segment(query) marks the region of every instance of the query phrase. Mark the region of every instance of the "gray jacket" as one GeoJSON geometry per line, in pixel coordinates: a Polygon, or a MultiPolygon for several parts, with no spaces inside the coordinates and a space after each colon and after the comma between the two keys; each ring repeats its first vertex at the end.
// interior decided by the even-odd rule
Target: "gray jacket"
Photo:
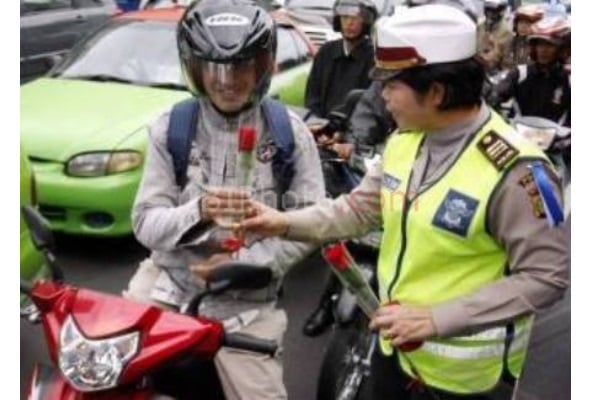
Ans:
{"type": "MultiPolygon", "coordinates": [[[[171,156],[166,147],[166,135],[170,113],[166,112],[149,126],[149,141],[143,176],[134,204],[132,216],[135,236],[143,245],[152,250],[151,259],[164,270],[152,294],[153,298],[165,302],[179,305],[186,302],[199,288],[188,266],[201,263],[214,254],[222,251],[214,241],[215,224],[202,221],[199,209],[199,200],[209,187],[234,186],[236,181],[237,131],[240,124],[254,124],[260,134],[253,186],[253,197],[271,206],[276,206],[275,183],[268,154],[273,149],[264,119],[258,107],[245,111],[235,118],[226,118],[215,110],[207,100],[201,100],[196,137],[189,158],[188,181],[182,191],[176,184],[171,156]]],[[[203,314],[219,318],[227,318],[263,303],[273,304],[283,276],[295,264],[311,253],[317,247],[313,244],[290,241],[279,238],[260,239],[256,237],[247,237],[248,246],[240,250],[237,255],[238,260],[270,266],[276,278],[267,290],[231,292],[205,300],[203,314]]],[[[290,113],[295,140],[295,175],[284,198],[286,206],[296,207],[314,203],[325,196],[324,184],[316,144],[304,123],[294,114],[290,113]]]]}

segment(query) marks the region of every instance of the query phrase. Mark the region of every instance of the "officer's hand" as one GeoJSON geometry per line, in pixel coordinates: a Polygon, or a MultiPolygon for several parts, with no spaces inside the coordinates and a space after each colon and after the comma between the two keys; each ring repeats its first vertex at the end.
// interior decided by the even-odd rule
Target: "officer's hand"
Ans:
{"type": "Polygon", "coordinates": [[[203,263],[190,266],[190,269],[196,278],[199,282],[203,282],[207,280],[210,276],[213,270],[217,268],[221,265],[230,261],[231,261],[231,253],[218,253],[213,255],[204,262],[203,263]]]}
{"type": "Polygon", "coordinates": [[[373,330],[379,330],[382,338],[391,340],[392,344],[396,347],[408,342],[418,342],[436,336],[436,329],[433,323],[429,309],[423,307],[419,307],[406,305],[391,304],[380,307],[375,313],[371,319],[369,328],[373,330]]]}
{"type": "Polygon", "coordinates": [[[288,231],[290,223],[286,214],[256,201],[252,201],[253,212],[253,216],[241,222],[239,229],[256,233],[265,237],[279,236],[283,235],[288,231]]]}
{"type": "Polygon", "coordinates": [[[210,190],[200,199],[199,204],[201,216],[203,220],[207,222],[211,221],[220,222],[221,220],[234,219],[241,219],[252,212],[251,195],[248,191],[237,189],[216,188],[210,190]]]}

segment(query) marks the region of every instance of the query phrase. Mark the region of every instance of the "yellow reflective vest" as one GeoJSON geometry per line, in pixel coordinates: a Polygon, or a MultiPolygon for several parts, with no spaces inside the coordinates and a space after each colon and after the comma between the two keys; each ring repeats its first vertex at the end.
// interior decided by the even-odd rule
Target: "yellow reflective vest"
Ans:
{"type": "MultiPolygon", "coordinates": [[[[413,165],[425,134],[420,132],[402,132],[391,135],[384,153],[381,203],[383,222],[383,234],[378,263],[379,292],[382,303],[394,300],[403,303],[419,306],[430,306],[452,300],[471,293],[486,285],[503,278],[508,271],[506,250],[490,235],[486,222],[490,198],[510,168],[519,160],[547,160],[546,156],[536,147],[518,136],[511,127],[492,111],[491,117],[464,147],[454,163],[439,180],[415,196],[407,196],[413,165]]],[[[531,325],[531,317],[523,317],[508,326],[500,326],[469,336],[427,340],[420,349],[409,353],[396,353],[401,367],[408,375],[415,376],[414,368],[427,385],[455,393],[475,393],[487,391],[497,384],[505,367],[515,377],[520,376],[531,325]]],[[[379,339],[383,354],[391,355],[393,351],[390,341],[379,339]]]]}

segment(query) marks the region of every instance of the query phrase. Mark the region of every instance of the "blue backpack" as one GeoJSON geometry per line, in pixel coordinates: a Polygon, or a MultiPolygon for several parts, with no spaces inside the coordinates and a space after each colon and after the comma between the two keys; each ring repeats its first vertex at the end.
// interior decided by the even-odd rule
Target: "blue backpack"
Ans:
{"type": "MultiPolygon", "coordinates": [[[[294,136],[289,116],[286,108],[282,103],[270,98],[265,98],[261,103],[261,111],[265,115],[268,129],[275,146],[275,153],[271,162],[273,175],[276,183],[277,209],[283,209],[283,194],[288,190],[295,173],[293,154],[295,146],[294,136]]],[[[178,187],[183,188],[187,182],[187,173],[188,163],[192,142],[195,137],[199,111],[199,104],[196,98],[189,98],[174,105],[171,111],[167,134],[167,148],[172,157],[176,181],[178,187]]]]}

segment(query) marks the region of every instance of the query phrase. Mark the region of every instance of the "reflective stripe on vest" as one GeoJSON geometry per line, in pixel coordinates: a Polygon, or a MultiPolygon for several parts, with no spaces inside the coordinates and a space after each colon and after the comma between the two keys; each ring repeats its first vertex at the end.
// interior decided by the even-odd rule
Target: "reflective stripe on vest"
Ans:
{"type": "MultiPolygon", "coordinates": [[[[394,133],[387,143],[383,158],[383,177],[381,189],[381,204],[383,223],[383,233],[378,264],[378,279],[381,302],[395,300],[401,303],[423,306],[447,302],[471,293],[504,277],[508,260],[505,249],[487,232],[487,209],[494,190],[509,169],[518,159],[548,159],[537,147],[521,138],[492,110],[491,117],[472,137],[453,164],[440,179],[425,190],[407,200],[413,165],[425,135],[419,132],[394,133]],[[487,156],[499,161],[507,149],[513,149],[518,155],[496,165],[487,156]],[[493,130],[494,140],[488,140],[493,130]]],[[[427,384],[453,393],[475,393],[489,390],[498,382],[505,364],[515,377],[519,376],[523,364],[532,318],[525,317],[515,321],[515,333],[505,362],[506,327],[491,328],[475,335],[447,338],[426,342],[423,347],[407,355],[427,384]]],[[[380,347],[385,354],[391,355],[393,350],[389,341],[380,339],[380,347]]],[[[410,365],[399,356],[401,367],[407,374],[412,375],[410,365]]]]}
{"type": "MultiPolygon", "coordinates": [[[[450,344],[426,341],[420,349],[438,356],[456,359],[467,360],[475,360],[485,358],[503,356],[505,349],[504,341],[492,344],[479,345],[475,347],[471,347],[457,346],[450,344]]],[[[528,342],[529,334],[529,330],[521,329],[518,335],[517,333],[511,344],[509,352],[513,352],[524,349],[528,342]]],[[[500,329],[505,332],[507,329],[500,329]]],[[[453,338],[455,341],[457,338],[453,338]]]]}

